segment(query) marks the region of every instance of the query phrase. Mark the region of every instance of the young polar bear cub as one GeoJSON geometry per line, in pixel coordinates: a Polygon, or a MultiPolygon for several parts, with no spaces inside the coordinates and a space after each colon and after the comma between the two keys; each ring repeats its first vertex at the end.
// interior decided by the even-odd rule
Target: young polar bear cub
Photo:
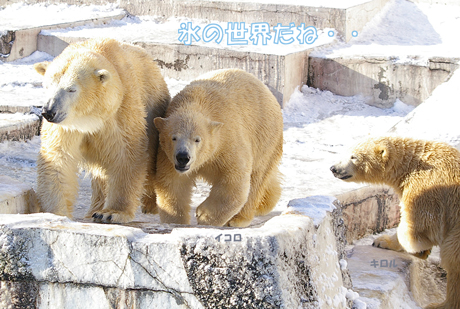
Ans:
{"type": "Polygon", "coordinates": [[[266,86],[252,75],[241,70],[229,69],[215,71],[202,76],[192,82],[173,98],[166,112],[166,118],[155,118],[154,122],[160,133],[160,150],[158,154],[157,171],[158,182],[157,191],[159,212],[162,222],[185,224],[190,224],[190,207],[192,191],[196,178],[201,177],[212,185],[211,192],[205,201],[199,205],[196,211],[197,220],[199,225],[232,226],[248,226],[255,215],[262,215],[271,211],[276,204],[281,194],[279,164],[282,156],[283,138],[283,121],[280,107],[276,99],[266,86]]]}
{"type": "Polygon", "coordinates": [[[156,207],[156,198],[154,190],[155,162],[158,144],[158,133],[153,124],[153,118],[163,115],[170,100],[169,91],[156,63],[143,49],[111,39],[101,39],[72,44],[50,63],[44,62],[35,65],[35,69],[44,76],[43,84],[48,94],[48,100],[43,109],[44,121],[41,130],[41,149],[37,163],[38,167],[37,194],[43,211],[72,217],[73,207],[78,190],[77,168],[83,167],[92,173],[92,191],[91,206],[86,217],[93,217],[95,221],[123,223],[132,220],[143,193],[144,211],[149,212],[156,207]],[[143,188],[147,176],[148,181],[143,188]]]}
{"type": "Polygon", "coordinates": [[[370,139],[356,146],[348,159],[331,167],[334,176],[345,181],[376,183],[386,184],[392,187],[399,196],[401,203],[401,221],[394,236],[383,235],[376,239],[373,245],[383,248],[399,251],[403,250],[423,258],[427,257],[432,247],[439,244],[441,251],[441,265],[447,272],[447,297],[444,303],[437,305],[431,305],[426,308],[438,308],[451,309],[460,308],[460,151],[444,143],[396,137],[383,137],[370,139]]]}

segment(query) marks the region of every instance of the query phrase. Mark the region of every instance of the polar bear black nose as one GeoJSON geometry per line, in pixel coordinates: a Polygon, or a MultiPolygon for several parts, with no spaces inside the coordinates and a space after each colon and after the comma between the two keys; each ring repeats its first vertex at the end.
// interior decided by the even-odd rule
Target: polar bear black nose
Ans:
{"type": "Polygon", "coordinates": [[[42,111],[42,115],[47,121],[52,122],[56,115],[56,112],[54,112],[50,110],[43,109],[42,111]]]}
{"type": "Polygon", "coordinates": [[[177,163],[181,166],[185,166],[190,160],[190,155],[186,152],[178,152],[176,156],[177,163]]]}
{"type": "Polygon", "coordinates": [[[331,172],[335,174],[336,173],[337,173],[336,167],[335,166],[331,166],[330,168],[331,172]]]}

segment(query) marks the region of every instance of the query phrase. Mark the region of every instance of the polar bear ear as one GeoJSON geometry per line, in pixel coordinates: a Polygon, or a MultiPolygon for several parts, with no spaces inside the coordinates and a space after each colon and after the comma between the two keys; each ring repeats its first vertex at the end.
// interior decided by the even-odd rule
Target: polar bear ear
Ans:
{"type": "Polygon", "coordinates": [[[100,69],[95,71],[95,74],[99,79],[102,84],[104,84],[109,80],[111,76],[109,72],[110,71],[108,71],[104,69],[100,69]]]}
{"type": "Polygon", "coordinates": [[[47,68],[50,63],[51,62],[45,61],[43,62],[42,62],[34,64],[34,68],[39,74],[44,75],[45,75],[47,68]]]}
{"type": "Polygon", "coordinates": [[[387,146],[385,145],[378,145],[376,150],[378,154],[382,158],[383,162],[387,162],[389,158],[389,150],[387,146]]]}
{"type": "Polygon", "coordinates": [[[162,131],[162,130],[164,127],[166,123],[166,119],[165,118],[157,117],[153,119],[155,120],[154,121],[155,127],[159,130],[157,131],[162,131]]]}
{"type": "Polygon", "coordinates": [[[220,122],[212,121],[210,123],[212,133],[214,133],[218,131],[224,124],[220,122]]]}

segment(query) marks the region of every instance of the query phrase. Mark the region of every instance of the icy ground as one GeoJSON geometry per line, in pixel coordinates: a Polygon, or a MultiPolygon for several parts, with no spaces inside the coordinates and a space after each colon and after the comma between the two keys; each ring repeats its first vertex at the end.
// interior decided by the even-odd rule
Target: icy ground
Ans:
{"type": "MultiPolygon", "coordinates": [[[[271,216],[285,210],[289,200],[314,195],[330,195],[360,186],[339,181],[332,176],[329,168],[349,146],[353,145],[356,140],[375,134],[383,134],[414,108],[398,101],[392,109],[381,109],[367,105],[361,97],[340,97],[326,91],[321,91],[304,86],[301,90],[297,90],[283,110],[284,124],[284,153],[280,170],[284,176],[282,197],[271,216]]],[[[38,52],[23,60],[0,64],[0,93],[15,93],[16,104],[23,100],[30,104],[34,99],[39,103],[43,98],[43,90],[40,86],[40,75],[33,70],[32,63],[51,59],[49,55],[38,52]]],[[[5,142],[0,144],[0,174],[12,177],[36,187],[36,158],[39,150],[40,138],[36,137],[29,142],[5,142]]],[[[82,219],[89,205],[91,196],[90,179],[82,173],[79,196],[75,209],[75,219],[82,219]]],[[[209,191],[208,186],[200,184],[194,194],[194,204],[196,207],[209,191]]],[[[172,95],[178,92],[188,82],[166,79],[172,95]]],[[[137,214],[136,220],[154,222],[158,222],[158,216],[137,214]]],[[[257,220],[253,224],[261,222],[257,220]]]]}

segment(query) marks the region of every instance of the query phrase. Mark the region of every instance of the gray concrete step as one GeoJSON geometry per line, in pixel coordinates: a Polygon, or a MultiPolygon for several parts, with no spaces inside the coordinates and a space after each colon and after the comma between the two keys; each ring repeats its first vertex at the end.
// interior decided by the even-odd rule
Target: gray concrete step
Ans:
{"type": "Polygon", "coordinates": [[[328,90],[335,94],[346,96],[361,95],[365,97],[368,104],[384,108],[392,107],[397,98],[407,104],[416,106],[425,101],[440,84],[444,83],[459,66],[460,54],[458,58],[445,58],[435,57],[428,59],[427,65],[419,65],[407,63],[398,63],[390,57],[375,56],[350,58],[339,57],[335,58],[327,58],[311,56],[308,61],[308,76],[307,85],[323,90],[328,90]]]}
{"type": "MultiPolygon", "coordinates": [[[[23,6],[19,8],[12,9],[8,7],[0,11],[0,61],[11,61],[28,56],[37,50],[37,38],[41,30],[61,28],[74,27],[91,23],[95,25],[107,23],[114,19],[120,19],[126,16],[126,11],[111,6],[106,7],[106,11],[101,10],[97,12],[93,12],[84,7],[73,7],[65,12],[66,7],[56,7],[55,12],[44,6],[36,6],[23,6]],[[63,17],[62,12],[66,13],[63,17]]],[[[5,4],[0,2],[0,6],[5,4]]]]}
{"type": "Polygon", "coordinates": [[[0,176],[0,214],[27,214],[34,213],[39,211],[38,204],[36,198],[35,193],[31,186],[20,182],[12,178],[5,176],[0,176]]]}
{"type": "Polygon", "coordinates": [[[360,31],[368,21],[372,19],[389,0],[367,0],[345,1],[339,5],[336,1],[319,1],[310,0],[298,1],[294,0],[286,1],[264,0],[242,1],[237,2],[229,1],[220,1],[202,0],[194,1],[168,0],[140,1],[122,0],[119,5],[134,15],[151,15],[168,17],[184,17],[223,21],[224,22],[244,22],[249,23],[266,22],[273,26],[279,23],[286,25],[293,22],[297,25],[304,23],[308,26],[313,26],[318,29],[333,28],[348,41],[352,36],[352,31],[360,31]]]}
{"type": "Polygon", "coordinates": [[[348,267],[353,283],[353,290],[359,293],[359,298],[355,299],[356,308],[364,308],[356,305],[365,303],[367,308],[378,309],[408,308],[419,309],[433,303],[442,303],[446,294],[446,273],[440,266],[440,254],[439,247],[434,247],[428,259],[424,260],[415,257],[407,253],[377,248],[372,246],[374,239],[383,234],[395,234],[396,228],[377,235],[371,235],[365,238],[358,240],[356,245],[347,247],[348,267]]]}

